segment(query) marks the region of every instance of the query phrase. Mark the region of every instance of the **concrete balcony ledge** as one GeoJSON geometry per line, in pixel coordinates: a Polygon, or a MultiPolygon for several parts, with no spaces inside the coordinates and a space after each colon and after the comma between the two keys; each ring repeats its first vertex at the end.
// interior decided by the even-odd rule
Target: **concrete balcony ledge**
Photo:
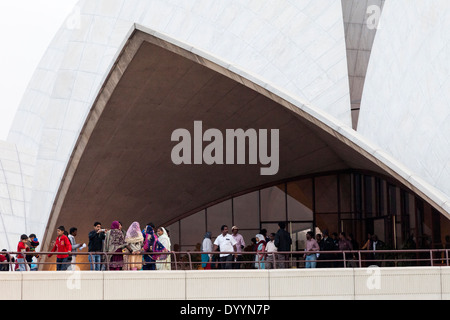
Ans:
{"type": "Polygon", "coordinates": [[[304,299],[318,300],[322,299],[357,300],[379,299],[424,300],[445,300],[450,298],[450,267],[414,267],[380,268],[374,267],[359,269],[289,269],[267,270],[239,270],[157,271],[74,271],[4,272],[0,274],[0,299],[5,300],[136,300],[289,300],[304,299]]]}

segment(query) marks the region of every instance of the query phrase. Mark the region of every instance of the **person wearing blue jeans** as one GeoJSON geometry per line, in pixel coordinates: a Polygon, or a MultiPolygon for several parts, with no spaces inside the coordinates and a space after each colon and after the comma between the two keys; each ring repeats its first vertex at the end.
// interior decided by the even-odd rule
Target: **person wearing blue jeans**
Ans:
{"type": "Polygon", "coordinates": [[[101,255],[95,254],[90,254],[89,257],[89,261],[91,264],[90,270],[100,271],[101,255]]]}
{"type": "Polygon", "coordinates": [[[56,261],[57,262],[56,266],[56,270],[59,271],[66,271],[68,268],[69,264],[68,262],[68,258],[57,258],[56,261]]]}
{"type": "Polygon", "coordinates": [[[308,231],[306,235],[307,242],[306,240],[305,266],[307,268],[316,268],[316,265],[317,253],[320,249],[320,248],[317,242],[314,238],[313,232],[312,231],[308,231]]]}
{"type": "Polygon", "coordinates": [[[88,249],[89,253],[89,261],[91,264],[90,270],[101,271],[101,256],[98,252],[102,252],[103,246],[103,240],[105,239],[105,235],[106,229],[102,229],[101,222],[94,222],[94,229],[89,234],[89,240],[88,249]]]}
{"type": "Polygon", "coordinates": [[[311,255],[307,255],[305,259],[306,260],[305,267],[306,268],[316,268],[316,254],[309,254],[311,255]]]}
{"type": "Polygon", "coordinates": [[[21,258],[18,258],[16,261],[18,265],[18,271],[27,271],[26,266],[25,259],[21,258]]]}

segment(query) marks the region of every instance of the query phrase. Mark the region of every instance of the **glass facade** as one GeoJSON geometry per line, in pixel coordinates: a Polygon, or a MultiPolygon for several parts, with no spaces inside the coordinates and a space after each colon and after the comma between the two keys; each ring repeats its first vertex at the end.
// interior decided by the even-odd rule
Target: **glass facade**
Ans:
{"type": "Polygon", "coordinates": [[[443,216],[424,201],[410,191],[384,178],[371,173],[354,171],[344,171],[290,179],[281,183],[229,199],[211,206],[168,226],[173,243],[179,251],[193,251],[198,249],[204,235],[208,231],[212,232],[214,238],[220,234],[220,227],[225,224],[230,228],[234,225],[238,226],[247,246],[261,229],[266,229],[270,233],[278,231],[278,222],[284,221],[293,239],[292,251],[302,251],[305,247],[306,232],[312,230],[318,234],[328,229],[330,235],[344,231],[348,235],[352,234],[361,249],[369,234],[375,234],[392,249],[415,248],[443,248],[450,243],[450,221],[443,216]]]}

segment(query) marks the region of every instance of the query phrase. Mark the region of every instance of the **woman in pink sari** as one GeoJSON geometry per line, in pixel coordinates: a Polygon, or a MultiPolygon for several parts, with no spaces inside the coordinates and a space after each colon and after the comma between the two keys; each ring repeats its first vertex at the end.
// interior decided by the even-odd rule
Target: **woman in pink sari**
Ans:
{"type": "Polygon", "coordinates": [[[140,270],[142,267],[142,255],[139,254],[143,246],[144,238],[141,231],[140,226],[138,222],[133,222],[128,229],[125,237],[125,241],[129,249],[132,254],[128,256],[129,268],[131,270],[140,270]]]}

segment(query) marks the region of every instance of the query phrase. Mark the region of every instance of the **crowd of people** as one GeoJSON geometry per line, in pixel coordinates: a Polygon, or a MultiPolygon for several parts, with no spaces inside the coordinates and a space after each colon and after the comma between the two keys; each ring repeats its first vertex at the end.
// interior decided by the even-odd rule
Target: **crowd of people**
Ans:
{"type": "Polygon", "coordinates": [[[39,246],[39,242],[35,234],[30,234],[29,236],[23,233],[20,238],[17,249],[18,254],[15,257],[10,254],[7,249],[2,249],[2,253],[0,255],[0,271],[7,271],[11,270],[16,271],[20,271],[37,270],[37,265],[33,259],[33,258],[37,259],[39,256],[35,249],[39,246]]]}
{"type": "Polygon", "coordinates": [[[138,221],[133,222],[125,232],[120,221],[113,221],[110,228],[105,230],[100,222],[95,222],[93,226],[94,228],[88,235],[89,240],[88,245],[90,268],[92,270],[98,271],[107,269],[112,270],[171,270],[171,255],[170,257],[171,245],[170,238],[167,230],[163,226],[156,228],[153,223],[149,223],[142,230],[138,221]]]}
{"type": "MultiPolygon", "coordinates": [[[[232,233],[228,235],[228,228],[225,224],[221,229],[222,233],[212,243],[210,231],[206,233],[201,248],[203,252],[209,252],[202,254],[202,269],[240,269],[244,264],[244,268],[266,269],[291,267],[288,263],[292,242],[291,236],[285,229],[285,223],[280,221],[278,232],[267,235],[267,230],[263,229],[251,240],[251,244],[246,246],[237,226],[232,227],[232,233]],[[220,251],[219,258],[213,251],[220,251]],[[256,255],[244,253],[246,252],[256,252],[256,255]]],[[[306,233],[305,249],[300,256],[296,255],[304,264],[304,268],[324,268],[343,267],[345,262],[350,267],[355,267],[357,258],[353,252],[346,252],[344,257],[341,251],[371,250],[363,258],[370,261],[370,265],[379,265],[383,255],[375,252],[377,250],[382,250],[386,249],[384,242],[379,240],[377,236],[369,234],[367,240],[361,248],[351,234],[347,235],[344,231],[339,234],[335,232],[329,235],[328,230],[324,230],[322,234],[319,233],[315,235],[311,230],[306,233]]]]}
{"type": "Polygon", "coordinates": [[[288,255],[286,252],[291,251],[292,239],[289,233],[285,229],[285,222],[278,223],[279,229],[276,233],[271,233],[267,236],[267,230],[263,229],[251,240],[251,244],[247,246],[237,226],[233,226],[231,230],[231,234],[228,233],[229,230],[227,225],[221,226],[221,233],[212,243],[211,236],[211,232],[207,232],[204,237],[201,248],[202,253],[201,257],[202,263],[201,267],[204,269],[237,269],[244,268],[267,269],[272,268],[276,260],[277,268],[285,268],[289,266],[287,265],[288,255]],[[220,254],[214,254],[217,250],[220,254]],[[250,265],[248,261],[254,261],[250,265]]]}
{"type": "MultiPolygon", "coordinates": [[[[57,236],[52,245],[51,251],[47,257],[51,257],[56,251],[56,270],[75,270],[77,262],[77,252],[88,246],[90,269],[95,271],[106,270],[168,270],[172,270],[171,243],[168,230],[163,227],[155,227],[154,223],[149,223],[142,229],[137,221],[133,222],[125,231],[120,221],[113,221],[109,229],[103,228],[101,222],[94,222],[92,231],[88,233],[89,245],[76,243],[77,227],[71,227],[68,233],[64,226],[59,226],[56,231],[57,236]]],[[[292,247],[292,239],[289,232],[285,230],[285,222],[280,222],[276,233],[267,234],[267,230],[263,229],[251,240],[251,244],[247,245],[237,226],[233,226],[230,233],[227,225],[221,226],[221,232],[212,242],[212,232],[206,233],[200,247],[201,269],[235,269],[248,268],[261,269],[288,268],[289,253],[292,247]]],[[[346,236],[345,232],[328,234],[327,229],[321,234],[314,235],[312,231],[306,232],[305,252],[301,255],[305,268],[312,268],[343,267],[344,260],[350,266],[354,266],[355,256],[350,252],[344,256],[340,253],[333,253],[332,251],[375,250],[385,249],[384,243],[378,239],[376,235],[368,235],[367,240],[361,248],[351,235],[346,236]]],[[[40,255],[36,252],[39,242],[35,234],[28,235],[23,234],[19,242],[15,259],[3,249],[5,253],[0,255],[0,271],[9,271],[11,266],[18,271],[37,270],[37,260],[40,255]]],[[[372,253],[365,258],[376,261],[379,257],[372,253]]]]}
{"type": "Polygon", "coordinates": [[[363,260],[369,261],[364,264],[373,265],[379,265],[384,256],[375,251],[388,249],[387,248],[384,242],[378,239],[377,235],[368,234],[364,244],[361,248],[358,243],[354,238],[352,234],[347,235],[344,231],[339,233],[333,232],[330,237],[328,230],[324,230],[322,234],[316,234],[315,238],[311,231],[309,231],[306,236],[307,240],[305,258],[306,262],[304,267],[309,268],[321,268],[344,267],[344,262],[350,267],[356,267],[356,261],[358,258],[354,252],[348,252],[350,251],[367,250],[371,252],[364,254],[363,260]],[[344,254],[340,253],[335,253],[332,251],[349,251],[344,254]]]}
{"type": "MultiPolygon", "coordinates": [[[[167,230],[163,227],[156,228],[153,223],[148,223],[142,231],[138,222],[133,222],[126,232],[119,221],[113,221],[109,229],[103,228],[101,222],[95,222],[92,231],[88,234],[89,240],[88,245],[76,243],[77,227],[71,227],[68,233],[64,226],[59,226],[56,230],[56,238],[53,242],[51,252],[46,256],[51,257],[56,253],[56,271],[76,270],[77,257],[76,252],[88,246],[90,269],[98,271],[107,269],[112,270],[171,270],[171,258],[169,253],[171,249],[170,239],[167,230]]],[[[14,258],[5,248],[0,256],[0,271],[28,271],[37,270],[37,261],[39,254],[35,252],[39,242],[34,233],[29,236],[22,234],[17,247],[17,253],[14,258]]]]}

